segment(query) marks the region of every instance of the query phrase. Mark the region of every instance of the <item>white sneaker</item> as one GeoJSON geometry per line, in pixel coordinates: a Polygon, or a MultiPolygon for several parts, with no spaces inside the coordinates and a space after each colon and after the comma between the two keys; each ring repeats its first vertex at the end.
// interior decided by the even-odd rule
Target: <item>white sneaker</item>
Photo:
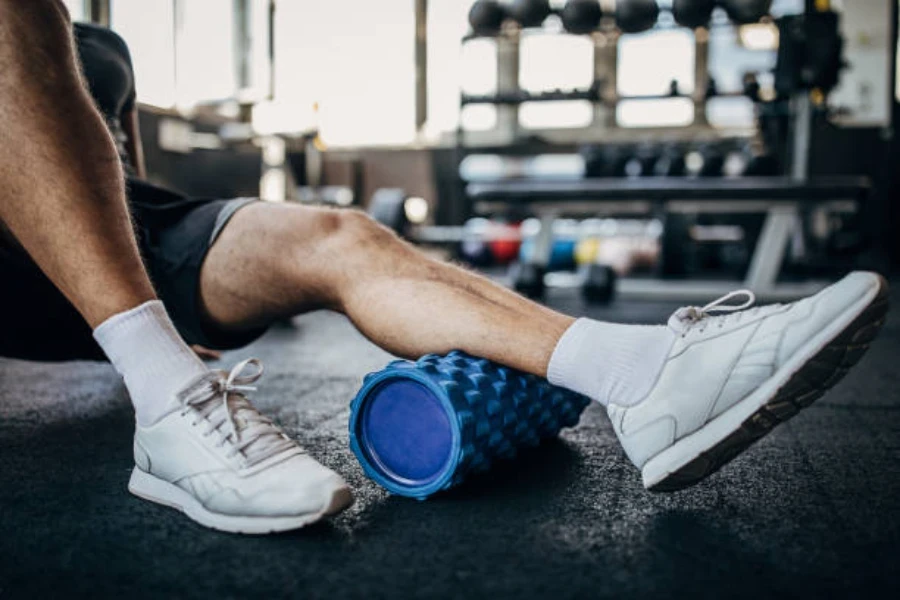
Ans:
{"type": "Polygon", "coordinates": [[[134,442],[135,466],[129,484],[130,492],[142,498],[178,509],[200,524],[222,531],[257,534],[295,529],[341,511],[352,503],[351,491],[341,477],[317,462],[252,406],[242,393],[256,388],[248,387],[262,375],[262,366],[256,359],[240,362],[230,373],[212,371],[191,384],[177,396],[181,407],[149,427],[137,426],[134,442]],[[251,375],[240,375],[247,366],[257,367],[251,375]]]}
{"type": "Polygon", "coordinates": [[[773,428],[813,402],[840,380],[861,357],[883,324],[888,308],[888,285],[882,277],[873,273],[855,272],[816,295],[791,304],[766,306],[746,310],[755,300],[750,291],[734,292],[702,308],[691,307],[678,310],[669,321],[669,326],[679,335],[653,388],[645,399],[631,408],[610,404],[607,409],[618,437],[631,461],[641,470],[644,486],[652,491],[671,491],[687,487],[710,475],[773,428]],[[739,306],[726,305],[727,300],[746,295],[747,302],[739,306]]]}

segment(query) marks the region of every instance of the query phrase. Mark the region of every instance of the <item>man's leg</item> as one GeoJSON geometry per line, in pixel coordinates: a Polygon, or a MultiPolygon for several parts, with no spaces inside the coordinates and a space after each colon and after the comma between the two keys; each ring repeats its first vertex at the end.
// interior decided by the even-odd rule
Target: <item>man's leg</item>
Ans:
{"type": "Polygon", "coordinates": [[[744,291],[733,294],[748,299],[743,305],[729,305],[732,295],[702,307],[678,310],[664,327],[631,326],[566,317],[523,299],[472,273],[429,259],[360,213],[258,203],[238,211],[210,250],[201,271],[201,297],[208,318],[218,327],[238,331],[310,308],[328,307],[345,312],[365,335],[393,353],[409,357],[457,349],[539,375],[547,375],[551,382],[584,394],[606,405],[616,432],[628,456],[642,471],[644,483],[650,489],[667,490],[688,486],[709,475],[779,423],[791,417],[843,377],[864,352],[883,322],[887,307],[886,283],[874,273],[855,273],[813,297],[791,304],[752,308],[753,294],[744,291]]]}
{"type": "Polygon", "coordinates": [[[103,122],[81,82],[72,47],[69,21],[60,2],[48,0],[29,1],[0,0],[0,119],[4,123],[0,146],[0,216],[22,245],[79,311],[93,328],[111,316],[155,298],[153,289],[140,261],[125,203],[123,178],[118,155],[103,122]]]}
{"type": "MultiPolygon", "coordinates": [[[[239,210],[232,218],[210,250],[201,272],[201,300],[214,326],[235,331],[255,329],[276,319],[314,308],[329,308],[345,313],[365,336],[395,355],[416,358],[427,353],[443,353],[456,349],[537,375],[547,376],[554,350],[575,320],[524,298],[479,275],[447,263],[431,259],[361,212],[256,202],[239,210]]],[[[572,376],[603,380],[603,397],[620,382],[638,381],[625,394],[644,394],[661,365],[673,335],[664,327],[639,327],[605,323],[602,333],[608,343],[598,346],[584,369],[572,368],[572,376]]]]}
{"type": "Polygon", "coordinates": [[[95,337],[125,381],[135,406],[138,423],[135,445],[136,468],[129,488],[142,497],[177,506],[202,524],[231,531],[266,531],[296,528],[346,506],[351,498],[342,479],[307,456],[241,398],[223,406],[221,395],[231,393],[224,377],[210,372],[179,337],[155,294],[139,255],[125,200],[122,171],[112,139],[84,87],[74,57],[69,18],[57,0],[0,0],[0,218],[34,261],[94,329],[95,337]],[[278,468],[252,468],[268,458],[277,459],[278,468]],[[191,482],[196,478],[202,481],[198,488],[191,482]]]}

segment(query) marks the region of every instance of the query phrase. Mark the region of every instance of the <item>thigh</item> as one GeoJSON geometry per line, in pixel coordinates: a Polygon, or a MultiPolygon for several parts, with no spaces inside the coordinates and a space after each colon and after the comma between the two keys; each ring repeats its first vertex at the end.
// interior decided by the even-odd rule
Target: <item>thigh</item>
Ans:
{"type": "Polygon", "coordinates": [[[136,204],[134,213],[138,228],[138,236],[148,272],[158,294],[179,332],[188,343],[216,349],[229,349],[246,345],[264,332],[264,327],[245,328],[238,331],[221,327],[216,322],[205,317],[200,298],[201,271],[211,249],[222,231],[234,215],[245,206],[258,201],[250,198],[225,200],[185,199],[181,201],[136,204]]]}
{"type": "Polygon", "coordinates": [[[334,274],[342,269],[346,257],[337,256],[331,243],[344,225],[348,211],[281,203],[258,202],[241,209],[226,225],[210,250],[201,272],[201,303],[206,318],[221,327],[237,331],[265,326],[275,320],[311,310],[334,307],[334,274]]]}

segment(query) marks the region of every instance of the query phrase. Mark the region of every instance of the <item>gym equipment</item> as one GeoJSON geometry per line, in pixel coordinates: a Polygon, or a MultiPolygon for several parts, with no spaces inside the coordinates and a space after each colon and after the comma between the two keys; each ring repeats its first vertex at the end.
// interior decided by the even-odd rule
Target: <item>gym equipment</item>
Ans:
{"type": "Polygon", "coordinates": [[[608,303],[612,301],[615,295],[617,275],[614,269],[610,265],[596,264],[589,264],[585,270],[585,278],[581,288],[581,292],[584,299],[590,303],[608,303]]]}
{"type": "Polygon", "coordinates": [[[516,291],[530,298],[536,299],[543,297],[546,290],[546,285],[544,280],[544,276],[546,272],[546,268],[533,263],[517,262],[512,265],[510,272],[510,277],[512,281],[513,287],[516,291]]]}
{"type": "Polygon", "coordinates": [[[774,155],[763,152],[755,153],[751,152],[748,159],[743,175],[746,176],[774,176],[779,174],[781,170],[778,160],[774,155]]]}
{"type": "Polygon", "coordinates": [[[644,145],[637,149],[635,156],[632,160],[637,162],[640,172],[633,174],[645,177],[654,175],[655,167],[661,156],[660,148],[655,145],[644,145]]]}
{"type": "Polygon", "coordinates": [[[576,265],[581,266],[596,263],[602,242],[601,238],[595,237],[587,237],[582,239],[577,243],[574,255],[576,265]]]}
{"type": "Polygon", "coordinates": [[[368,477],[392,493],[421,500],[459,484],[472,474],[487,471],[497,459],[514,459],[520,448],[537,446],[542,439],[556,437],[562,428],[575,426],[590,400],[586,397],[552,385],[542,378],[514,370],[454,350],[446,356],[427,355],[414,362],[402,360],[393,361],[384,370],[366,375],[363,385],[352,402],[349,423],[350,447],[368,477]]]}
{"type": "Polygon", "coordinates": [[[479,218],[472,218],[467,221],[462,232],[462,237],[459,243],[459,254],[465,261],[474,266],[490,266],[494,261],[494,257],[486,238],[491,226],[489,219],[479,218]]]}
{"type": "MultiPolygon", "coordinates": [[[[576,266],[575,256],[577,243],[573,237],[569,239],[556,239],[553,243],[549,260],[546,268],[548,272],[571,270],[576,266]]],[[[524,263],[531,262],[534,251],[534,240],[528,239],[522,242],[518,256],[520,261],[524,263]]]]}
{"type": "Polygon", "coordinates": [[[707,27],[710,22],[712,14],[716,4],[716,0],[673,0],[672,9],[672,13],[676,23],[684,27],[693,29],[701,27],[707,27]]]}
{"type": "Polygon", "coordinates": [[[375,220],[401,235],[406,235],[410,224],[406,214],[405,206],[408,196],[403,188],[380,188],[373,193],[368,208],[368,214],[375,220]]]}
{"type": "Polygon", "coordinates": [[[568,32],[574,34],[585,34],[590,33],[598,28],[603,15],[601,6],[598,0],[568,0],[561,12],[560,16],[564,29],[568,32]]]}
{"type": "Polygon", "coordinates": [[[627,173],[627,166],[632,157],[630,152],[623,148],[612,146],[589,145],[582,148],[581,152],[585,165],[585,177],[594,178],[626,177],[627,173]]]}
{"type": "Polygon", "coordinates": [[[779,31],[779,45],[775,73],[775,87],[779,94],[786,96],[805,90],[818,88],[825,93],[829,92],[839,83],[840,71],[844,67],[843,52],[844,41],[840,31],[840,17],[836,12],[827,11],[796,15],[788,15],[777,20],[779,31]]]}
{"type": "Polygon", "coordinates": [[[655,27],[660,11],[656,0],[617,0],[616,4],[615,15],[617,25],[623,33],[640,33],[655,27]]]}
{"type": "Polygon", "coordinates": [[[479,0],[472,5],[468,17],[469,23],[474,33],[478,35],[489,36],[494,36],[499,34],[503,22],[508,15],[505,7],[496,0],[479,0]]]}
{"type": "Polygon", "coordinates": [[[495,263],[505,265],[513,261],[520,254],[521,240],[521,234],[518,226],[506,224],[492,223],[491,230],[489,235],[492,239],[487,243],[489,247],[495,263]]]}
{"type": "Polygon", "coordinates": [[[730,20],[738,24],[749,24],[757,22],[769,13],[772,4],[772,0],[719,0],[719,3],[726,12],[730,20]]]}
{"type": "Polygon", "coordinates": [[[688,174],[701,177],[717,177],[722,176],[725,163],[725,154],[720,149],[713,145],[709,144],[703,144],[693,151],[689,153],[685,158],[688,174]]]}
{"type": "Polygon", "coordinates": [[[682,177],[686,175],[686,166],[684,153],[675,147],[671,147],[664,150],[655,164],[653,170],[654,174],[661,177],[682,177]]]}
{"type": "Polygon", "coordinates": [[[532,27],[539,27],[550,14],[551,10],[549,0],[514,0],[508,9],[511,17],[523,28],[532,27]]]}

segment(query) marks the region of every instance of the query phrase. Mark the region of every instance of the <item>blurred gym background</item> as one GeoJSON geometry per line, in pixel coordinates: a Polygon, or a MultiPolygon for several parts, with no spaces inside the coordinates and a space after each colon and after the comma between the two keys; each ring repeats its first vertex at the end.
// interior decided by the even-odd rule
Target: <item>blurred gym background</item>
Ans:
{"type": "MultiPolygon", "coordinates": [[[[260,196],[274,201],[318,203],[362,209],[431,253],[466,263],[562,311],[618,322],[661,323],[681,304],[708,302],[726,291],[749,286],[765,301],[805,294],[857,267],[888,271],[900,262],[898,142],[895,138],[898,3],[894,0],[288,0],[65,0],[74,20],[108,25],[126,39],[133,57],[147,165],[151,180],[202,197],[260,196]]],[[[230,536],[195,526],[176,513],[127,495],[134,416],[119,376],[107,364],[84,362],[53,364],[3,359],[0,376],[0,599],[15,598],[465,598],[833,598],[900,597],[900,416],[897,367],[900,326],[896,307],[872,350],[842,385],[702,485],[674,495],[648,494],[622,452],[602,407],[589,406],[577,428],[426,503],[392,495],[367,478],[348,447],[348,406],[367,372],[380,369],[392,358],[365,340],[346,319],[322,310],[277,325],[253,345],[225,355],[222,366],[252,356],[263,359],[268,375],[253,401],[324,463],[348,478],[357,500],[340,516],[297,533],[262,537],[230,536]]]]}
{"type": "Polygon", "coordinates": [[[674,300],[706,298],[741,281],[764,298],[777,300],[806,294],[854,267],[887,271],[900,257],[896,175],[897,149],[892,127],[896,107],[897,3],[887,0],[403,0],[320,2],[307,0],[65,0],[73,18],[109,26],[125,38],[133,54],[149,178],[193,195],[226,197],[250,195],[277,201],[326,203],[363,208],[411,240],[502,277],[522,292],[541,299],[549,288],[580,288],[585,301],[606,303],[617,296],[674,300]]]}

